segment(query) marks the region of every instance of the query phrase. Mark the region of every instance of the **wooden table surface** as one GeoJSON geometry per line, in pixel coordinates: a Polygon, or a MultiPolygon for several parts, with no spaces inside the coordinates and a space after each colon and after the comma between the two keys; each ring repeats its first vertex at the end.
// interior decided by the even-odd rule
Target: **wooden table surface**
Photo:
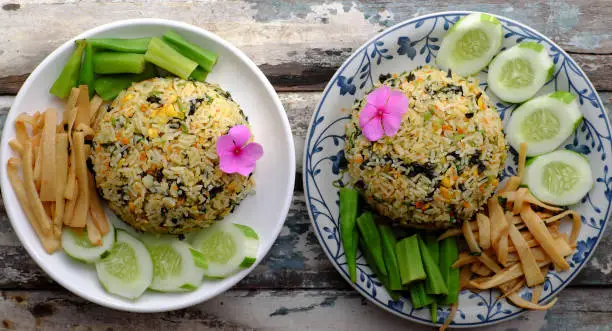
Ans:
{"type": "MultiPolygon", "coordinates": [[[[398,22],[431,12],[462,9],[485,11],[516,19],[542,32],[564,48],[583,68],[598,90],[608,110],[612,109],[612,35],[611,30],[612,4],[611,0],[483,1],[436,0],[399,2],[383,0],[339,2],[334,0],[186,1],[127,1],[1,0],[0,7],[0,130],[15,95],[30,71],[49,53],[66,40],[87,29],[120,19],[154,17],[184,21],[214,32],[238,47],[254,60],[278,91],[290,120],[298,153],[298,168],[301,169],[301,154],[309,120],[323,88],[337,68],[354,49],[380,31],[398,22]]],[[[298,174],[292,205],[283,230],[271,251],[254,272],[228,292],[205,303],[183,310],[157,314],[136,314],[115,311],[92,304],[71,294],[47,277],[28,255],[14,234],[2,203],[0,212],[0,328],[23,330],[121,330],[269,329],[276,330],[424,330],[431,329],[398,318],[372,305],[350,288],[328,261],[312,231],[298,174]]],[[[548,312],[530,312],[514,320],[481,330],[610,330],[612,326],[612,240],[609,226],[595,255],[570,286],[561,293],[559,302],[548,312]]]]}

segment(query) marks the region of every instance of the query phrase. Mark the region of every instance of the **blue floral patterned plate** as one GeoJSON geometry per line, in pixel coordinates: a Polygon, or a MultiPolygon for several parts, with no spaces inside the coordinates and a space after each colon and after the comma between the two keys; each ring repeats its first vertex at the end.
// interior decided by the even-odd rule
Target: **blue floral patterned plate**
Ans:
{"type": "MultiPolygon", "coordinates": [[[[343,277],[349,281],[346,262],[338,231],[338,187],[347,181],[340,172],[344,157],[344,128],[348,118],[342,109],[350,109],[355,99],[360,99],[370,90],[380,74],[397,73],[413,69],[419,65],[434,64],[441,40],[449,28],[460,18],[470,12],[445,12],[420,17],[401,23],[381,33],[363,45],[340,67],[327,86],[311,122],[306,141],[303,173],[305,192],[309,213],[317,236],[327,255],[343,277]]],[[[569,258],[571,269],[564,272],[549,271],[540,302],[546,302],[559,293],[577,274],[591,256],[602,235],[611,210],[612,192],[612,174],[608,166],[612,148],[610,124],[600,98],[589,80],[573,59],[549,39],[531,28],[509,19],[497,16],[503,25],[504,33],[503,47],[507,48],[521,41],[535,41],[545,46],[556,64],[554,77],[539,91],[539,95],[558,90],[569,91],[578,98],[584,120],[573,135],[564,143],[565,147],[585,155],[589,158],[596,182],[593,188],[580,204],[572,207],[582,214],[582,226],[575,254],[569,258]]],[[[452,323],[453,327],[468,327],[489,325],[516,317],[525,311],[500,298],[498,291],[483,291],[478,294],[465,290],[460,293],[459,309],[452,323]]],[[[408,299],[402,298],[398,301],[393,301],[359,253],[358,262],[358,280],[354,287],[364,296],[382,308],[406,319],[425,324],[432,324],[429,309],[414,309],[408,299]]],[[[503,103],[489,93],[505,123],[516,105],[503,103]]],[[[504,178],[516,173],[516,154],[510,153],[503,174],[504,178]]],[[[449,307],[439,307],[437,325],[444,321],[449,312],[449,307]]],[[[482,88],[487,89],[486,76],[484,72],[480,74],[482,88]]],[[[524,288],[520,295],[529,300],[531,293],[524,288]]]]}

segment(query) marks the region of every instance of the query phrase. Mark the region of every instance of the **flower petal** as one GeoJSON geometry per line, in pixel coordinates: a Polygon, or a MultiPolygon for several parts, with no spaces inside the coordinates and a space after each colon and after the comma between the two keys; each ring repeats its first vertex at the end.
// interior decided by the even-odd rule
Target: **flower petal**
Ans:
{"type": "Polygon", "coordinates": [[[228,153],[230,154],[219,155],[220,161],[219,166],[222,171],[229,174],[236,173],[240,167],[240,157],[233,153],[228,153]]]}
{"type": "Polygon", "coordinates": [[[362,127],[362,131],[365,137],[370,141],[376,141],[382,138],[384,134],[384,133],[381,120],[377,118],[375,118],[370,121],[364,126],[362,127]]]}
{"type": "Polygon", "coordinates": [[[218,138],[216,145],[216,147],[217,155],[221,158],[222,155],[227,154],[233,154],[235,146],[234,138],[231,135],[227,134],[229,135],[224,135],[218,138]]]}
{"type": "Polygon", "coordinates": [[[382,119],[382,123],[385,135],[391,137],[389,136],[394,136],[398,131],[401,125],[402,119],[403,114],[396,112],[392,113],[384,114],[382,119]]]}
{"type": "Polygon", "coordinates": [[[246,162],[247,160],[253,162],[254,162],[260,159],[263,155],[263,148],[260,144],[253,142],[246,145],[246,146],[242,148],[241,158],[246,162]]]}
{"type": "Polygon", "coordinates": [[[253,172],[257,160],[263,156],[263,148],[260,144],[256,143],[249,143],[243,148],[236,163],[237,165],[236,172],[240,173],[241,175],[246,176],[253,172]]]}
{"type": "Polygon", "coordinates": [[[377,116],[378,109],[373,105],[367,104],[366,105],[360,112],[359,115],[359,124],[362,129],[371,121],[375,119],[377,116]]]}
{"type": "Polygon", "coordinates": [[[229,135],[232,136],[237,146],[244,146],[248,141],[251,136],[251,134],[249,128],[245,125],[239,125],[232,127],[229,131],[229,135]]]}
{"type": "Polygon", "coordinates": [[[390,93],[390,89],[387,85],[383,85],[368,94],[366,100],[367,98],[367,104],[373,105],[374,107],[379,108],[384,108],[387,103],[390,93]]]}
{"type": "Polygon", "coordinates": [[[408,110],[409,103],[408,99],[403,92],[395,90],[390,93],[387,104],[384,110],[385,114],[396,113],[402,115],[408,110]]]}

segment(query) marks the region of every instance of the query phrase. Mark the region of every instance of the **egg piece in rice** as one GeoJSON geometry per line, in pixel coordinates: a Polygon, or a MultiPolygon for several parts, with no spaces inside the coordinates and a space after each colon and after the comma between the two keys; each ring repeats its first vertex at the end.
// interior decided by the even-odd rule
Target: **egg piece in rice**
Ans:
{"type": "Polygon", "coordinates": [[[386,77],[382,83],[392,89],[403,91],[409,101],[408,111],[403,115],[400,128],[396,135],[373,142],[364,137],[359,125],[359,114],[366,104],[366,98],[356,101],[351,113],[351,119],[346,129],[345,156],[348,162],[348,172],[355,188],[361,191],[369,204],[380,214],[400,224],[423,228],[446,228],[470,219],[485,203],[495,190],[499,182],[499,176],[505,162],[507,152],[501,119],[485,93],[481,90],[477,79],[472,77],[462,77],[427,66],[413,71],[386,77]]]}
{"type": "Polygon", "coordinates": [[[238,104],[232,100],[230,94],[216,85],[173,78],[154,78],[133,85],[121,93],[106,110],[101,110],[95,122],[91,159],[98,189],[110,208],[124,221],[139,231],[158,233],[182,234],[207,227],[231,212],[250,192],[254,183],[252,176],[225,173],[220,170],[216,146],[217,139],[228,132],[232,126],[249,124],[238,104]]]}

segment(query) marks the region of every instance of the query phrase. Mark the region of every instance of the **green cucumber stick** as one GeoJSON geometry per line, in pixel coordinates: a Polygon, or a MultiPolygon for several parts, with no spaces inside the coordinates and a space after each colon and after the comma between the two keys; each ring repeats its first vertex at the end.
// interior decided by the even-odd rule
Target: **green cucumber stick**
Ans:
{"type": "Polygon", "coordinates": [[[180,53],[183,55],[199,64],[206,72],[211,72],[217,61],[217,54],[211,51],[202,48],[186,40],[174,31],[169,30],[162,37],[164,41],[168,43],[180,53]]]}
{"type": "Polygon", "coordinates": [[[147,51],[144,56],[146,61],[152,63],[165,70],[183,79],[188,79],[189,77],[198,65],[197,63],[184,56],[177,51],[158,37],[153,37],[149,43],[147,51]]]}
{"type": "Polygon", "coordinates": [[[356,222],[358,209],[359,193],[355,190],[345,187],[340,189],[339,193],[340,211],[340,234],[343,245],[350,278],[354,284],[356,281],[356,261],[357,243],[355,240],[356,222]]]}
{"type": "Polygon", "coordinates": [[[420,280],[424,280],[426,276],[421,257],[418,235],[414,234],[399,241],[396,245],[396,254],[398,262],[401,280],[403,285],[406,285],[420,280]]]}
{"type": "Polygon", "coordinates": [[[423,240],[419,238],[419,245],[423,262],[423,265],[427,276],[425,281],[425,285],[426,293],[430,294],[443,295],[448,295],[448,290],[445,283],[440,271],[438,264],[435,262],[423,240]]]}
{"type": "Polygon", "coordinates": [[[402,285],[396,253],[395,249],[397,241],[392,229],[389,225],[379,225],[379,230],[381,235],[382,243],[383,257],[385,265],[386,266],[389,280],[389,283],[392,290],[402,290],[402,285]]]}
{"type": "Polygon", "coordinates": [[[110,74],[131,73],[135,74],[142,73],[145,68],[145,60],[144,55],[135,53],[100,52],[96,52],[93,57],[94,72],[98,74],[110,74]]]}
{"type": "Polygon", "coordinates": [[[372,213],[368,211],[360,215],[357,219],[357,225],[366,248],[371,252],[377,267],[381,274],[388,276],[382,253],[382,246],[380,234],[374,220],[374,217],[372,213]]]}
{"type": "Polygon", "coordinates": [[[59,76],[50,89],[50,93],[62,99],[66,98],[69,94],[72,88],[76,86],[79,78],[82,58],[87,43],[83,40],[77,40],[76,43],[77,47],[62,70],[59,76]]]}
{"type": "Polygon", "coordinates": [[[152,64],[147,64],[144,71],[139,74],[130,74],[116,75],[100,76],[95,80],[93,85],[96,93],[105,101],[114,100],[121,91],[131,86],[132,82],[138,82],[155,77],[156,73],[152,64]]]}
{"type": "Polygon", "coordinates": [[[205,81],[209,73],[210,72],[205,71],[202,67],[198,66],[191,74],[189,77],[190,79],[198,81],[203,82],[205,81]]]}
{"type": "Polygon", "coordinates": [[[78,85],[87,85],[89,93],[90,99],[94,93],[94,76],[93,53],[93,49],[92,45],[87,42],[81,66],[78,85]]]}
{"type": "Polygon", "coordinates": [[[151,38],[120,39],[118,38],[91,38],[86,40],[91,44],[93,48],[98,49],[110,50],[110,51],[126,53],[135,53],[144,54],[147,50],[148,45],[151,39],[151,38]]]}
{"type": "Polygon", "coordinates": [[[453,304],[458,302],[458,297],[460,289],[459,284],[460,272],[459,268],[453,268],[452,265],[458,260],[458,251],[456,239],[455,237],[449,237],[440,241],[440,261],[439,265],[442,276],[447,286],[448,292],[447,296],[441,298],[440,303],[447,304],[453,304]]]}
{"type": "MultiPolygon", "coordinates": [[[[426,246],[429,252],[435,263],[439,265],[439,244],[435,235],[430,234],[426,234],[423,239],[426,246]]],[[[436,323],[437,319],[437,313],[438,305],[435,299],[431,304],[430,309],[432,320],[431,318],[432,323],[436,323]]]]}

